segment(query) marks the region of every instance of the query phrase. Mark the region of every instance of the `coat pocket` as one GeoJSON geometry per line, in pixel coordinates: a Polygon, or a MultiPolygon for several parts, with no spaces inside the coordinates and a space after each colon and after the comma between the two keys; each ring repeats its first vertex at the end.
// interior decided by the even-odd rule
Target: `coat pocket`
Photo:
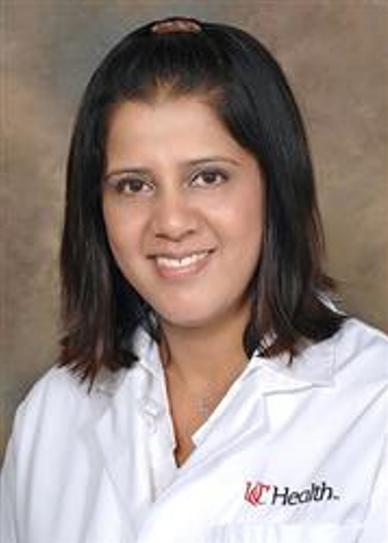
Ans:
{"type": "Polygon", "coordinates": [[[220,525],[214,526],[210,529],[204,543],[356,543],[361,530],[360,526],[356,524],[312,523],[284,524],[264,524],[249,523],[245,524],[240,524],[220,525]]]}

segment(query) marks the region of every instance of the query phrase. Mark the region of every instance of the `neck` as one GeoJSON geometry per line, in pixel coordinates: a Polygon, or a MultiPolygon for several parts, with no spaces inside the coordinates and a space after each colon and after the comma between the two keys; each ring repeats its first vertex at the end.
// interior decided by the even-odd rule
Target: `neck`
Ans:
{"type": "Polygon", "coordinates": [[[199,388],[217,376],[217,380],[222,380],[242,369],[246,362],[246,356],[243,345],[243,334],[249,318],[249,308],[245,307],[221,321],[215,322],[207,326],[195,327],[184,327],[176,326],[166,322],[162,323],[162,328],[164,339],[161,346],[161,356],[169,370],[177,373],[184,382],[190,383],[199,388]]]}

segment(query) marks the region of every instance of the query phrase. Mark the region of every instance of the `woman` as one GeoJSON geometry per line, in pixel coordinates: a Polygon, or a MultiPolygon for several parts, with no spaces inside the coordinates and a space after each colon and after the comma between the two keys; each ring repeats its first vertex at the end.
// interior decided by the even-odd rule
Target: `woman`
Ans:
{"type": "Polygon", "coordinates": [[[40,380],[19,409],[3,469],[1,492],[1,534],[3,543],[245,543],[382,543],[387,540],[387,464],[386,457],[388,340],[383,334],[337,311],[330,300],[333,285],[322,269],[322,236],[307,141],[298,109],[281,69],[262,45],[238,28],[173,17],[147,25],[128,35],[109,53],[88,84],[76,123],[69,156],[66,213],[61,255],[64,333],[59,364],[40,380]]]}

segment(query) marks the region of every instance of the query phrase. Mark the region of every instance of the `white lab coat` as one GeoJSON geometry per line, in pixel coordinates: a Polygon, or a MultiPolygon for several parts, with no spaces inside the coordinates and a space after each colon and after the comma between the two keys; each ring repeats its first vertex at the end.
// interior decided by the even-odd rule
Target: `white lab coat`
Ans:
{"type": "Polygon", "coordinates": [[[255,356],[208,421],[195,435],[196,450],[179,470],[173,460],[174,437],[168,409],[164,381],[156,349],[143,334],[138,341],[141,360],[134,369],[122,371],[114,378],[102,380],[90,395],[65,369],[54,368],[36,384],[18,411],[1,478],[0,503],[1,543],[388,543],[388,492],[387,429],[388,339],[382,334],[351,318],[333,338],[309,348],[288,369],[282,357],[271,361],[255,356]]]}

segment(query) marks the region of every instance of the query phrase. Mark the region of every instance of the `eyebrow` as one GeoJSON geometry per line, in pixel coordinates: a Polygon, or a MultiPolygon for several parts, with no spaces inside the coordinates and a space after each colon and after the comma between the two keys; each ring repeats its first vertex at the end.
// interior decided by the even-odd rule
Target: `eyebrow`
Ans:
{"type": "MultiPolygon", "coordinates": [[[[229,157],[221,156],[211,156],[207,157],[189,160],[182,163],[182,167],[191,167],[218,162],[226,162],[232,164],[236,166],[240,166],[241,164],[239,161],[229,157]]],[[[137,174],[148,174],[152,173],[150,169],[144,167],[138,166],[131,167],[130,166],[121,168],[110,171],[104,176],[104,180],[117,175],[132,173],[137,174]]]]}

